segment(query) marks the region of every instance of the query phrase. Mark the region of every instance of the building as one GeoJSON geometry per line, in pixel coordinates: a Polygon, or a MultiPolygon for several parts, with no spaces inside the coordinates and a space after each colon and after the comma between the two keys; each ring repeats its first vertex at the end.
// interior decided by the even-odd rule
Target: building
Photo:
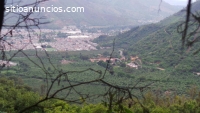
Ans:
{"type": "Polygon", "coordinates": [[[85,35],[76,35],[72,36],[68,36],[68,38],[74,39],[75,38],[89,38],[89,36],[85,35]]]}
{"type": "Polygon", "coordinates": [[[0,60],[0,66],[11,67],[12,66],[16,66],[18,64],[10,61],[6,61],[0,60]]]}
{"type": "Polygon", "coordinates": [[[130,58],[132,62],[133,62],[139,58],[138,56],[133,57],[132,55],[131,58],[130,58]]]}
{"type": "Polygon", "coordinates": [[[132,63],[129,63],[125,66],[132,68],[138,69],[138,65],[134,64],[136,63],[130,62],[132,63]]]}

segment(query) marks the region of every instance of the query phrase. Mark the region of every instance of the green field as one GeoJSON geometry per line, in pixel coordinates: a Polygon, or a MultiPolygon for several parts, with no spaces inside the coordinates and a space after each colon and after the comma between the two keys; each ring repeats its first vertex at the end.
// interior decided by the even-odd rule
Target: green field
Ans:
{"type": "Polygon", "coordinates": [[[44,50],[49,51],[56,51],[56,49],[52,48],[47,48],[44,50]]]}
{"type": "MultiPolygon", "coordinates": [[[[96,71],[103,73],[105,72],[105,68],[101,66],[96,63],[93,63],[87,60],[83,60],[79,57],[81,52],[81,55],[86,55],[90,53],[89,57],[95,57],[95,54],[101,54],[106,50],[97,51],[67,52],[51,52],[48,53],[49,57],[43,52],[38,52],[38,57],[34,56],[34,52],[30,51],[26,51],[29,57],[18,54],[15,58],[12,59],[13,62],[17,62],[19,64],[15,67],[11,67],[2,71],[1,70],[1,74],[9,77],[20,77],[23,81],[27,85],[32,87],[33,89],[41,94],[44,93],[42,87],[42,86],[49,87],[47,84],[46,77],[48,78],[48,84],[51,84],[51,79],[55,79],[60,73],[67,73],[68,80],[71,82],[69,83],[66,79],[64,75],[61,78],[59,84],[57,83],[54,84],[53,89],[51,93],[57,89],[68,86],[72,84],[76,84],[82,82],[86,82],[97,79],[101,76],[99,73],[95,72],[96,71]],[[64,65],[62,65],[60,61],[64,59],[72,61],[72,63],[64,65]],[[80,72],[90,68],[95,70],[95,71],[89,70],[90,71],[80,72]]],[[[194,84],[200,82],[200,78],[192,74],[181,74],[172,68],[168,68],[164,70],[160,70],[155,66],[143,64],[142,68],[136,69],[132,69],[125,67],[121,67],[117,65],[113,66],[113,73],[107,72],[104,78],[105,81],[114,86],[125,87],[130,87],[134,86],[138,81],[137,87],[141,87],[150,84],[152,84],[148,86],[148,90],[155,91],[159,89],[162,92],[169,91],[173,92],[177,94],[185,94],[190,87],[195,86],[200,87],[199,84],[194,84]]],[[[76,90],[77,91],[84,94],[91,94],[96,95],[105,93],[108,89],[108,86],[98,82],[94,83],[88,84],[75,87],[75,91],[71,91],[68,97],[72,99],[79,98],[79,95],[76,94],[76,90]]],[[[58,93],[58,96],[65,96],[68,89],[65,93],[65,91],[58,93]]],[[[102,98],[98,98],[88,100],[94,102],[102,100],[102,98]]],[[[139,96],[140,94],[138,90],[133,90],[133,93],[139,96]]],[[[13,53],[9,53],[10,55],[13,53]]]]}

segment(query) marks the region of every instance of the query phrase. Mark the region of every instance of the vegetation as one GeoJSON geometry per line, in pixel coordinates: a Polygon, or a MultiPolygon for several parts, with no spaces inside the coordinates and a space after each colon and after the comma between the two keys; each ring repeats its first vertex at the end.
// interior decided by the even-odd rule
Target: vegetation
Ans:
{"type": "MultiPolygon", "coordinates": [[[[192,43],[192,37],[188,41],[187,46],[188,48],[186,51],[181,48],[183,47],[180,42],[182,35],[178,32],[177,31],[177,26],[179,26],[185,18],[185,11],[181,11],[169,17],[159,22],[159,23],[142,26],[136,27],[128,31],[117,36],[109,37],[105,36],[101,36],[93,41],[96,42],[102,46],[105,47],[112,47],[112,39],[116,39],[115,46],[116,44],[116,48],[124,49],[124,55],[128,58],[131,56],[138,56],[141,60],[144,68],[153,71],[159,71],[156,69],[161,68],[168,72],[172,72],[169,74],[172,76],[194,76],[193,73],[197,73],[199,70],[200,65],[198,62],[200,61],[198,53],[194,55],[193,53],[194,53],[198,50],[199,46],[200,43],[196,40],[195,39],[195,44],[192,43]],[[189,46],[188,47],[189,42],[191,42],[193,47],[189,46]]],[[[193,6],[191,11],[194,13],[200,9],[196,6],[199,6],[200,2],[199,1],[192,5],[193,6]]],[[[188,35],[192,35],[191,31],[195,29],[199,26],[193,26],[192,22],[189,24],[192,24],[188,30],[188,35]]],[[[180,29],[182,28],[178,28],[178,30],[180,29]]]]}
{"type": "MultiPolygon", "coordinates": [[[[141,113],[145,112],[158,113],[176,113],[183,112],[196,113],[200,112],[200,106],[199,108],[200,100],[200,95],[197,94],[198,91],[197,91],[196,87],[191,87],[191,89],[187,92],[189,92],[189,96],[187,97],[183,95],[177,96],[179,95],[173,95],[169,92],[166,92],[164,96],[160,96],[160,94],[155,92],[154,93],[150,92],[145,93],[144,97],[143,99],[135,100],[126,100],[123,104],[119,105],[118,104],[114,105],[113,106],[111,110],[108,109],[109,103],[105,102],[101,104],[90,104],[86,103],[82,105],[71,105],[63,101],[55,99],[46,101],[40,104],[40,107],[36,107],[32,109],[30,109],[26,112],[43,113],[41,112],[50,113],[55,113],[53,112],[62,113],[109,113],[113,112],[128,113],[141,113]]],[[[24,108],[29,106],[39,101],[43,97],[36,93],[29,87],[24,85],[20,78],[12,77],[8,79],[0,77],[0,87],[1,91],[0,100],[0,111],[3,112],[8,112],[13,113],[18,112],[24,108]]],[[[80,101],[82,101],[81,98],[80,101]]]]}
{"type": "MultiPolygon", "coordinates": [[[[5,66],[5,64],[1,64],[0,77],[0,87],[1,91],[0,98],[0,112],[9,112],[13,113],[18,112],[31,112],[40,113],[44,112],[51,113],[55,112],[66,113],[150,113],[177,113],[181,112],[186,113],[196,113],[200,112],[200,101],[199,84],[194,84],[200,82],[198,74],[199,68],[200,67],[198,53],[194,55],[195,49],[199,44],[198,42],[193,45],[194,48],[190,48],[187,52],[183,52],[180,45],[178,45],[180,36],[176,31],[177,26],[181,24],[177,21],[183,19],[175,16],[184,14],[180,12],[159,23],[136,27],[125,33],[120,34],[116,37],[101,36],[94,41],[97,42],[102,46],[109,47],[116,45],[117,49],[114,47],[112,51],[106,50],[90,51],[88,55],[88,51],[76,52],[53,52],[50,47],[46,47],[52,52],[48,53],[45,51],[2,51],[2,59],[9,59],[17,63],[17,66],[5,66]],[[105,61],[101,60],[97,62],[90,62],[91,58],[98,58],[100,57],[109,58],[105,61]],[[131,63],[132,64],[137,63],[137,69],[127,65],[131,63]],[[116,43],[112,43],[113,38],[117,39],[116,43]],[[112,62],[111,57],[117,57],[112,62]],[[175,21],[170,21],[167,19],[172,19],[175,21]],[[122,59],[125,55],[126,59],[122,59]],[[102,54],[102,56],[96,54],[102,54]],[[123,54],[121,53],[123,49],[123,54]]],[[[53,41],[51,40],[46,40],[46,35],[43,33],[41,41],[53,41]]],[[[66,37],[66,34],[62,33],[58,33],[57,35],[62,38],[66,37]]],[[[187,30],[189,31],[195,29],[195,25],[187,30]]]]}
{"type": "MultiPolygon", "coordinates": [[[[35,103],[40,100],[40,98],[39,94],[33,92],[31,88],[27,86],[23,85],[23,81],[19,78],[14,77],[8,78],[13,80],[9,80],[5,78],[0,77],[0,87],[1,91],[0,98],[0,111],[8,112],[13,113],[18,112],[24,108],[25,107],[27,107],[35,103]]],[[[30,109],[30,111],[35,111],[38,109],[30,109]]]]}
{"type": "MultiPolygon", "coordinates": [[[[87,53],[80,54],[79,52],[69,52],[65,53],[57,52],[51,52],[49,55],[51,59],[51,64],[44,52],[38,52],[38,57],[41,58],[41,62],[35,55],[33,51],[26,51],[26,53],[32,61],[28,60],[26,56],[18,54],[12,61],[18,63],[18,65],[14,67],[9,67],[2,70],[0,73],[11,77],[16,76],[20,77],[27,85],[31,86],[41,94],[46,93],[41,89],[45,84],[45,78],[46,74],[40,67],[44,65],[46,70],[50,73],[49,77],[53,78],[57,76],[61,70],[62,72],[75,71],[79,71],[87,69],[92,67],[92,69],[97,70],[104,72],[105,68],[107,67],[107,63],[102,61],[96,62],[91,62],[83,57],[81,56],[89,55],[89,58],[96,57],[92,55],[94,54],[90,52],[91,56],[87,53]],[[61,64],[61,61],[64,59],[71,62],[66,64],[61,64]],[[59,67],[55,69],[52,64],[59,67]],[[31,62],[33,61],[38,65],[36,65],[31,62]]],[[[128,86],[132,86],[139,81],[142,80],[139,85],[140,86],[144,85],[147,83],[156,82],[151,86],[152,90],[160,89],[163,93],[168,90],[172,91],[176,91],[177,94],[182,94],[186,93],[188,88],[192,85],[199,82],[198,76],[193,73],[191,73],[186,69],[184,73],[182,71],[183,68],[176,68],[180,70],[178,71],[172,68],[169,68],[165,70],[161,70],[157,69],[157,64],[150,64],[143,62],[143,67],[138,69],[130,68],[126,66],[126,62],[119,62],[114,65],[110,64],[108,66],[108,72],[105,77],[106,81],[112,84],[125,87],[128,86]]],[[[99,75],[89,71],[90,72],[78,73],[74,73],[68,74],[69,80],[73,83],[82,82],[86,82],[95,79],[99,75]]],[[[105,92],[106,87],[99,84],[89,84],[76,88],[78,89],[82,89],[81,92],[89,94],[93,92],[97,93],[101,93],[105,92]]],[[[62,87],[67,85],[64,77],[59,85],[55,85],[55,89],[62,87]]],[[[95,98],[97,99],[88,100],[91,102],[100,102],[102,98],[95,98]]],[[[69,97],[73,97],[74,98],[78,96],[72,93],[69,97]]],[[[140,94],[137,90],[136,93],[139,97],[140,94]]],[[[200,87],[199,84],[196,84],[197,87],[200,87]]],[[[64,92],[59,94],[60,95],[64,94],[64,92]]],[[[97,55],[96,51],[93,52],[97,55]]],[[[12,53],[9,54],[12,56],[12,53]]],[[[103,53],[103,51],[99,53],[103,53]]]]}

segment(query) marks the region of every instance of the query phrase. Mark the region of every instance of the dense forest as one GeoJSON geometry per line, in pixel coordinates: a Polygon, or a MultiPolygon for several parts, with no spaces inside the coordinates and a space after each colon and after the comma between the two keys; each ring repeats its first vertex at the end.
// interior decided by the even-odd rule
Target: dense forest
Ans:
{"type": "MultiPolygon", "coordinates": [[[[196,113],[200,112],[199,103],[200,105],[200,97],[198,93],[197,95],[197,88],[195,87],[191,87],[188,91],[189,96],[184,96],[172,95],[168,92],[163,96],[150,92],[149,92],[145,94],[143,99],[135,100],[127,100],[125,101],[121,104],[114,103],[111,111],[108,110],[109,103],[105,102],[98,104],[92,104],[85,102],[81,105],[76,105],[68,104],[64,101],[56,99],[53,99],[40,103],[40,105],[27,110],[26,112],[28,113],[32,112],[37,113],[44,113],[42,112],[49,113],[103,113],[115,112],[126,113],[145,113],[149,112],[154,113],[177,113],[181,112],[192,113],[196,113]]],[[[0,108],[1,112],[5,111],[11,113],[19,112],[24,108],[29,106],[39,101],[43,97],[36,93],[28,86],[24,85],[21,79],[16,77],[11,77],[7,78],[1,77],[0,82],[1,93],[0,100],[0,108]]],[[[84,101],[82,100],[80,99],[80,101],[84,101]]]]}

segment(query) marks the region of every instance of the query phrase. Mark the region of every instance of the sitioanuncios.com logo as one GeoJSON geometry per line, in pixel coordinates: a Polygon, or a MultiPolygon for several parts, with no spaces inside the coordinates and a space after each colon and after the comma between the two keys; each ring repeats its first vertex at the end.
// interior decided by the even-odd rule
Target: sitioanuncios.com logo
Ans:
{"type": "Polygon", "coordinates": [[[14,6],[11,5],[10,7],[6,7],[5,12],[45,12],[49,13],[56,12],[64,12],[71,13],[84,12],[85,10],[85,8],[83,7],[65,7],[67,8],[59,7],[54,7],[52,4],[51,7],[19,7],[18,5],[14,6]]]}

